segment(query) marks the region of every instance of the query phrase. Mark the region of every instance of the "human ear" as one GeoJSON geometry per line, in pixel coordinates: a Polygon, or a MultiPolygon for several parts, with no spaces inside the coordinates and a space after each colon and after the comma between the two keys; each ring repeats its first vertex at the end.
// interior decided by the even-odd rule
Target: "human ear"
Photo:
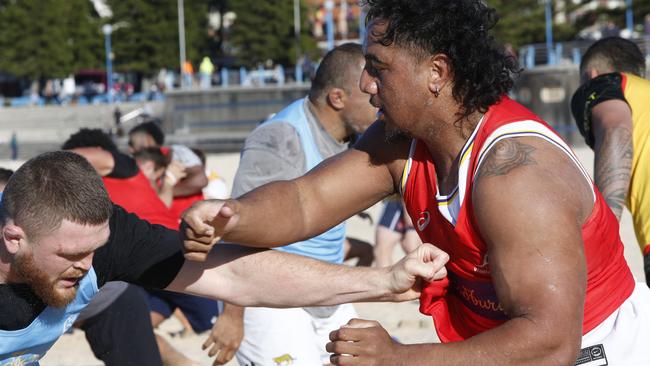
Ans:
{"type": "Polygon", "coordinates": [[[451,67],[449,57],[443,54],[436,54],[431,56],[430,56],[425,65],[428,70],[428,77],[427,84],[429,91],[437,97],[438,95],[451,80],[451,67]]]}
{"type": "Polygon", "coordinates": [[[331,88],[327,95],[328,104],[337,111],[343,109],[345,105],[346,97],[347,96],[344,90],[339,88],[331,88]]]}
{"type": "Polygon", "coordinates": [[[7,251],[11,254],[15,254],[18,252],[26,237],[25,232],[20,227],[13,224],[14,223],[10,223],[3,226],[2,231],[3,240],[7,251]]]}

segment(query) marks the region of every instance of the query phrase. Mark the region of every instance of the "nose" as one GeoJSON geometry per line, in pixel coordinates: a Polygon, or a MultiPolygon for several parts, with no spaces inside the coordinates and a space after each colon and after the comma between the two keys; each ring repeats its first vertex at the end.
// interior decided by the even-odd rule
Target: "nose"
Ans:
{"type": "Polygon", "coordinates": [[[377,85],[375,79],[369,75],[365,68],[362,72],[359,84],[360,89],[365,93],[372,95],[376,94],[377,92],[377,85]]]}
{"type": "Polygon", "coordinates": [[[94,253],[90,253],[90,254],[86,256],[82,259],[74,263],[73,266],[76,269],[81,270],[85,272],[89,271],[92,264],[94,253]]]}

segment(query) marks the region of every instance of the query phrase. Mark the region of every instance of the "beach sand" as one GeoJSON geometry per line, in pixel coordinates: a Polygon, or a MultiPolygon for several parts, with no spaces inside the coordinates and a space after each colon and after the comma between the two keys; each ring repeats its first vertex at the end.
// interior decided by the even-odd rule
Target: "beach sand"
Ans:
{"type": "MultiPolygon", "coordinates": [[[[433,342],[437,340],[431,319],[419,314],[417,301],[402,303],[366,303],[354,304],[361,318],[377,320],[394,336],[402,343],[417,343],[433,342]]],[[[90,366],[103,365],[92,354],[82,332],[77,330],[73,333],[64,335],[53,347],[40,364],[46,366],[90,366]]],[[[181,328],[179,324],[172,319],[161,326],[161,333],[168,338],[173,345],[199,363],[206,365],[212,365],[212,360],[200,348],[208,334],[192,335],[185,338],[168,336],[181,328]]],[[[635,238],[629,213],[625,212],[621,225],[621,233],[625,246],[625,255],[636,278],[640,280],[644,279],[641,255],[635,238]]],[[[239,154],[220,154],[208,156],[208,167],[214,169],[230,183],[236,172],[239,154]]],[[[374,227],[359,218],[353,218],[349,220],[348,235],[372,242],[374,241],[374,227]]],[[[588,170],[592,172],[593,160],[593,155],[587,147],[576,148],[576,152],[588,170]]],[[[378,205],[368,210],[376,223],[382,207],[378,205]]],[[[401,249],[396,248],[395,253],[397,259],[401,254],[401,249]]],[[[238,365],[234,360],[226,365],[238,365]]]]}

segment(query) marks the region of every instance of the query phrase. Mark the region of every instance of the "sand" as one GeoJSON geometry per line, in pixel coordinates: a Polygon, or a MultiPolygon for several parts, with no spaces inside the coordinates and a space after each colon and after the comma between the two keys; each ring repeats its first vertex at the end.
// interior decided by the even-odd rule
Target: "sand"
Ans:
{"type": "MultiPolygon", "coordinates": [[[[378,320],[390,333],[403,343],[412,343],[435,342],[436,338],[430,318],[419,314],[417,301],[404,303],[368,303],[354,304],[361,318],[378,320]]],[[[44,366],[60,366],[69,365],[88,366],[103,365],[92,354],[82,332],[76,331],[62,337],[40,363],[44,366]]],[[[161,326],[161,333],[167,337],[173,345],[201,364],[211,365],[212,361],[205,352],[201,351],[201,345],[206,338],[206,334],[194,335],[184,338],[168,336],[179,329],[180,325],[172,320],[165,323],[161,326]]],[[[643,279],[642,258],[634,236],[630,215],[626,211],[621,224],[621,232],[625,247],[625,255],[635,276],[639,279],[643,279]]],[[[232,182],[238,163],[239,154],[221,154],[208,156],[208,166],[219,172],[228,182],[232,182]]],[[[366,222],[356,218],[351,218],[349,224],[349,235],[373,242],[374,228],[366,222]]],[[[590,172],[593,165],[593,155],[589,149],[582,147],[575,150],[590,172]]],[[[380,206],[375,206],[369,210],[376,223],[380,210],[380,206]]],[[[401,250],[396,247],[395,256],[401,256],[401,250]]],[[[236,361],[232,361],[227,365],[237,365],[236,361]]]]}

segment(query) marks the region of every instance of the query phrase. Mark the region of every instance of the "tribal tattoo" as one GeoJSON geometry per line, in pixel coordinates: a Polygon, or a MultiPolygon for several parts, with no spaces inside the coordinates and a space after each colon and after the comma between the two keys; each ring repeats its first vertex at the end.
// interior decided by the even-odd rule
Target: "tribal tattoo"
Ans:
{"type": "Polygon", "coordinates": [[[530,145],[522,143],[514,139],[508,138],[500,141],[495,144],[488,153],[480,168],[478,178],[504,175],[521,166],[537,164],[531,155],[536,149],[530,145]]]}
{"type": "Polygon", "coordinates": [[[603,195],[608,205],[619,219],[620,219],[626,200],[629,189],[633,156],[633,150],[632,133],[628,128],[622,127],[616,127],[607,130],[601,143],[596,142],[595,151],[594,176],[596,184],[603,195]]]}

